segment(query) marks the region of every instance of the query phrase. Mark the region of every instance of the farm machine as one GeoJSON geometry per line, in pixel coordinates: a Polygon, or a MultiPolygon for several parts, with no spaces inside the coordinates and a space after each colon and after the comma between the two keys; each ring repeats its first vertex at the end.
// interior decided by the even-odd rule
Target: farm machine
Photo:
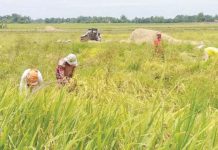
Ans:
{"type": "Polygon", "coordinates": [[[101,41],[101,36],[99,31],[97,30],[99,29],[93,28],[89,29],[88,30],[85,34],[80,37],[80,41],[83,42],[90,41],[88,40],[97,41],[101,41]]]}

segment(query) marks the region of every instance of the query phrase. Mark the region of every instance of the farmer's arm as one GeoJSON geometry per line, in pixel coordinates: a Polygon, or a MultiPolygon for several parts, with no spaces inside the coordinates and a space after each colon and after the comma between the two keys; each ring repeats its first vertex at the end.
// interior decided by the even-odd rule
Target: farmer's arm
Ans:
{"type": "Polygon", "coordinates": [[[58,64],[56,71],[56,78],[59,79],[63,79],[64,77],[64,67],[59,65],[58,64]]]}
{"type": "Polygon", "coordinates": [[[76,67],[76,65],[73,67],[71,79],[73,77],[76,67]]]}
{"type": "Polygon", "coordinates": [[[59,65],[58,66],[56,70],[56,78],[58,82],[58,83],[63,84],[67,83],[67,81],[65,75],[65,68],[63,66],[59,65]]]}
{"type": "Polygon", "coordinates": [[[25,86],[26,88],[26,78],[28,74],[29,70],[30,69],[26,70],[25,70],[21,77],[20,85],[19,88],[21,92],[25,86]]]}
{"type": "Polygon", "coordinates": [[[43,81],[43,79],[42,75],[40,71],[38,71],[38,77],[39,85],[41,85],[43,81]]]}

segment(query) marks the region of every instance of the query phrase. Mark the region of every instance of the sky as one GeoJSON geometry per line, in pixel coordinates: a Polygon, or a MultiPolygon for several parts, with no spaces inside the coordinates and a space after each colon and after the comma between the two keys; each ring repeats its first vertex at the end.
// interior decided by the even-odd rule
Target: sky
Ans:
{"type": "Polygon", "coordinates": [[[218,14],[218,0],[0,0],[0,16],[15,13],[28,16],[35,19],[39,18],[54,17],[62,17],[66,18],[82,16],[104,16],[119,17],[123,14],[131,19],[135,17],[163,16],[166,18],[170,18],[174,17],[179,14],[190,15],[194,15],[202,12],[205,14],[213,15],[218,14]]]}

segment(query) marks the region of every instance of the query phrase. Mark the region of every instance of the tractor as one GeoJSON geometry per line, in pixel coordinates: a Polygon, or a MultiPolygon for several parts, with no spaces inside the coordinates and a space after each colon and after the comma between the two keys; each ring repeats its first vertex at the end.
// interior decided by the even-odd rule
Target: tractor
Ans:
{"type": "Polygon", "coordinates": [[[85,33],[87,34],[85,34],[80,37],[80,41],[83,42],[89,41],[90,40],[97,41],[101,41],[101,37],[99,31],[98,33],[98,29],[94,28],[90,28],[92,29],[87,29],[89,30],[85,33]]]}

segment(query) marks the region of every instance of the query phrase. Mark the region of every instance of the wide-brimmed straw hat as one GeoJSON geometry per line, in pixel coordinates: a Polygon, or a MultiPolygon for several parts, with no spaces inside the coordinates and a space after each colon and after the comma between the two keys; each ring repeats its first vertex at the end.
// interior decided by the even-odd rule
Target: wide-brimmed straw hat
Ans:
{"type": "Polygon", "coordinates": [[[157,32],[156,35],[161,35],[161,32],[157,32]]]}
{"type": "Polygon", "coordinates": [[[69,65],[73,65],[77,66],[78,65],[77,58],[75,54],[69,54],[69,55],[64,58],[64,59],[69,65]]]}

